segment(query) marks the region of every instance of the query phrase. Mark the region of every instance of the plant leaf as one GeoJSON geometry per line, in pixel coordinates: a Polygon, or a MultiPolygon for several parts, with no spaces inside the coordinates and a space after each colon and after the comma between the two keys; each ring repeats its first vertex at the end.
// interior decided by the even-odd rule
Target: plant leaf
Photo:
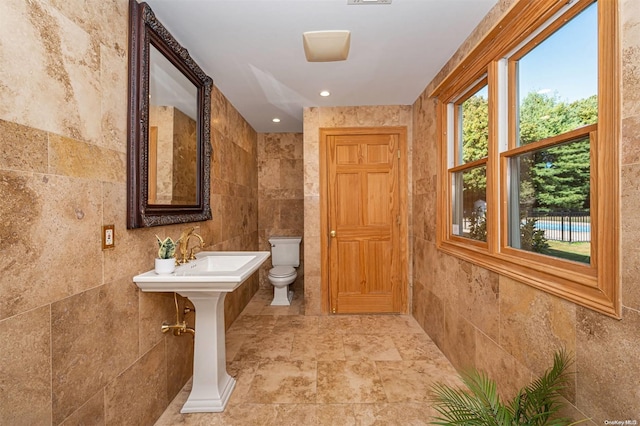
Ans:
{"type": "Polygon", "coordinates": [[[501,402],[495,383],[485,372],[474,370],[461,374],[461,378],[467,389],[461,389],[438,383],[433,384],[431,388],[433,407],[439,415],[430,423],[438,425],[452,425],[513,426],[520,425],[535,426],[539,425],[552,426],[565,426],[570,424],[570,420],[563,418],[552,418],[562,406],[559,392],[568,385],[568,368],[573,362],[564,349],[554,353],[554,365],[540,377],[524,388],[507,404],[501,402]]]}
{"type": "MultiPolygon", "coordinates": [[[[559,392],[567,386],[568,380],[567,368],[571,365],[572,361],[564,349],[554,353],[554,365],[542,375],[520,391],[519,395],[512,401],[511,406],[514,411],[514,420],[520,424],[539,425],[547,425],[551,416],[557,413],[562,405],[559,392]]],[[[570,420],[564,419],[554,419],[554,424],[568,424],[570,420]]]]}
{"type": "Polygon", "coordinates": [[[504,414],[504,407],[500,407],[500,403],[496,391],[495,382],[491,381],[486,374],[472,371],[460,376],[469,390],[462,390],[438,383],[431,386],[434,397],[434,409],[443,417],[436,417],[434,424],[447,425],[453,424],[470,425],[492,425],[498,426],[502,425],[497,420],[499,412],[501,418],[504,414]]]}
{"type": "Polygon", "coordinates": [[[163,241],[156,235],[159,247],[158,253],[158,257],[162,259],[167,259],[171,258],[175,254],[176,246],[175,242],[169,237],[166,237],[163,241]]]}

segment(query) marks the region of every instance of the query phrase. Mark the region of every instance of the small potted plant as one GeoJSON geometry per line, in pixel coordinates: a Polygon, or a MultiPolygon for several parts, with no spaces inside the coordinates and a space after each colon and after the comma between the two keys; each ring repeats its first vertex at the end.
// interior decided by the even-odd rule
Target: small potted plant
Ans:
{"type": "Polygon", "coordinates": [[[158,252],[158,256],[155,260],[155,270],[156,274],[169,274],[175,271],[176,262],[174,256],[176,248],[176,244],[169,236],[163,240],[156,235],[159,247],[158,252]]]}

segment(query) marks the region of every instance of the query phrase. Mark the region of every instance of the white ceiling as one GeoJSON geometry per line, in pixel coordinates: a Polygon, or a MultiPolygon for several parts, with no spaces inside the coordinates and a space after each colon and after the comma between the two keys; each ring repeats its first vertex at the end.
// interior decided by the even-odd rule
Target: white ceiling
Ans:
{"type": "Polygon", "coordinates": [[[347,5],[347,0],[146,0],[159,20],[189,52],[227,98],[257,132],[302,132],[302,107],[317,106],[411,105],[497,0],[392,0],[392,5],[347,5]],[[322,30],[351,30],[351,46],[348,59],[340,62],[312,63],[306,61],[302,41],[302,32],[322,30]],[[323,99],[319,94],[320,90],[330,90],[331,96],[323,99]],[[281,123],[272,123],[274,117],[281,118],[281,123]]]}

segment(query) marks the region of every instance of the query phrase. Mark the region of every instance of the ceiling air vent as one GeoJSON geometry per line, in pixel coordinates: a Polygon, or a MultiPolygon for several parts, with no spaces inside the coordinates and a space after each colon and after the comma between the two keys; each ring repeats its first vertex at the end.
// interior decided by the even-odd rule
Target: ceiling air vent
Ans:
{"type": "Polygon", "coordinates": [[[350,5],[370,5],[377,4],[384,5],[391,4],[393,0],[347,0],[347,4],[350,5]]]}
{"type": "Polygon", "coordinates": [[[350,31],[344,30],[338,31],[313,31],[303,33],[303,44],[306,57],[308,62],[322,62],[341,61],[347,59],[350,47],[350,31]]]}

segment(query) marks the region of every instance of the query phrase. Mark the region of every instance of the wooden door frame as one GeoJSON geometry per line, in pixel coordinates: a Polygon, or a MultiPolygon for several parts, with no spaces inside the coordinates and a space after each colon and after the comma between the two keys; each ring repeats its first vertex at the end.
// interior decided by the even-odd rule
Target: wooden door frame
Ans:
{"type": "Polygon", "coordinates": [[[407,126],[381,126],[374,127],[319,128],[319,162],[320,186],[319,190],[320,200],[320,224],[321,288],[321,310],[325,315],[330,312],[329,252],[329,237],[328,174],[327,138],[331,136],[348,135],[385,134],[397,134],[400,157],[398,174],[399,196],[399,213],[401,220],[399,234],[400,256],[400,277],[402,284],[399,289],[402,306],[401,313],[408,314],[408,296],[409,287],[408,276],[408,212],[407,208],[408,198],[407,145],[407,126]]]}

